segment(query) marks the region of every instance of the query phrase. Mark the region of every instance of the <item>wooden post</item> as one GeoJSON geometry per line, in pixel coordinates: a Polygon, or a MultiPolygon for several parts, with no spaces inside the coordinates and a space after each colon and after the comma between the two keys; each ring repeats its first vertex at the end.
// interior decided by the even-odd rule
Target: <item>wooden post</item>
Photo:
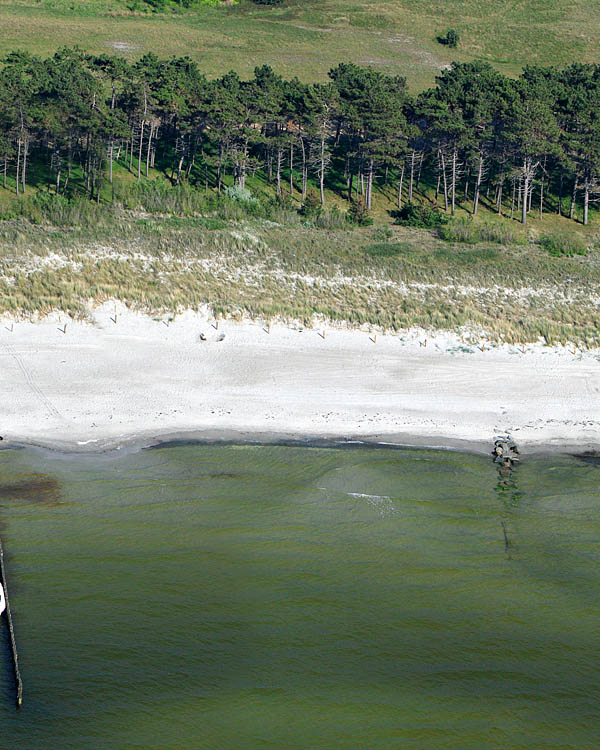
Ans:
{"type": "Polygon", "coordinates": [[[6,609],[6,614],[9,630],[10,640],[10,644],[13,662],[15,680],[17,693],[16,698],[17,707],[21,708],[23,700],[23,685],[21,676],[13,622],[10,606],[4,560],[2,540],[0,538],[0,581],[3,587],[5,597],[6,609]]]}

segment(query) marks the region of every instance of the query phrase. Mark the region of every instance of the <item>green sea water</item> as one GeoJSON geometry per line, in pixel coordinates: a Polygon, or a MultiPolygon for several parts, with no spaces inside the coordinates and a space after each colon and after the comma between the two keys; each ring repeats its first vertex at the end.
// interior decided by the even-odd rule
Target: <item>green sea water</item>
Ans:
{"type": "Polygon", "coordinates": [[[597,750],[600,744],[599,602],[600,466],[569,457],[528,458],[511,477],[502,477],[486,457],[422,450],[180,445],[119,456],[71,457],[29,451],[0,451],[0,530],[4,543],[25,691],[23,709],[15,711],[5,622],[0,637],[0,750],[201,750],[413,748],[417,750],[597,750]]]}

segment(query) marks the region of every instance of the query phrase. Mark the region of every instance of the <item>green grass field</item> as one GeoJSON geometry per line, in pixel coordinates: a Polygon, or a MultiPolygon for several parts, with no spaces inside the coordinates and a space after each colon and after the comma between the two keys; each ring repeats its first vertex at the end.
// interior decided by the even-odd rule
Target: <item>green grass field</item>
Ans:
{"type": "Polygon", "coordinates": [[[562,65],[573,61],[594,62],[600,57],[600,0],[298,0],[288,0],[276,7],[256,5],[247,0],[220,7],[202,7],[162,14],[129,10],[122,0],[6,0],[0,3],[0,54],[19,48],[44,55],[53,53],[58,46],[75,44],[94,53],[114,51],[133,59],[150,50],[160,56],[188,55],[197,60],[208,75],[215,76],[231,69],[248,76],[256,65],[269,63],[285,76],[295,75],[306,81],[324,78],[328,70],[341,61],[352,61],[406,76],[413,91],[431,85],[440,68],[452,60],[485,59],[507,74],[515,74],[526,64],[562,65]],[[436,43],[436,35],[450,27],[456,28],[462,40],[455,51],[436,43]]]}

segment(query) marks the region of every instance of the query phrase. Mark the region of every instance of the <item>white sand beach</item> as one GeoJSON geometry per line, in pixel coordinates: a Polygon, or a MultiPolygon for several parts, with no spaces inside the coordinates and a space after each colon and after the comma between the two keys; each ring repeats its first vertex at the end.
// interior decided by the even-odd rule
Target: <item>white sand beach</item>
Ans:
{"type": "Polygon", "coordinates": [[[5,445],[22,443],[76,450],[102,450],[178,437],[255,439],[278,438],[333,438],[453,447],[489,446],[494,434],[509,431],[525,450],[590,449],[600,445],[600,353],[563,348],[469,345],[450,335],[433,335],[417,331],[395,335],[334,328],[306,329],[278,324],[267,330],[258,322],[219,321],[217,330],[209,316],[188,311],[172,320],[152,318],[111,303],[92,311],[93,322],[78,322],[56,315],[39,322],[4,319],[0,326],[0,430],[5,445]]]}

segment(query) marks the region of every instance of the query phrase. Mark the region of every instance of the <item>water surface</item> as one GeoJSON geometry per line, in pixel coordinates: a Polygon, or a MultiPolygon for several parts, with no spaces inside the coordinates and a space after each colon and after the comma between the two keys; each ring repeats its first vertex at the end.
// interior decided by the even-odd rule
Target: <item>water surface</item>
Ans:
{"type": "Polygon", "coordinates": [[[0,748],[26,750],[121,750],[299,748],[358,748],[597,750],[600,732],[599,617],[600,466],[565,457],[526,460],[512,477],[501,478],[491,462],[481,457],[432,451],[236,446],[176,446],[119,457],[66,457],[23,451],[0,451],[0,531],[5,543],[25,689],[24,709],[14,711],[5,627],[0,637],[0,748]]]}

